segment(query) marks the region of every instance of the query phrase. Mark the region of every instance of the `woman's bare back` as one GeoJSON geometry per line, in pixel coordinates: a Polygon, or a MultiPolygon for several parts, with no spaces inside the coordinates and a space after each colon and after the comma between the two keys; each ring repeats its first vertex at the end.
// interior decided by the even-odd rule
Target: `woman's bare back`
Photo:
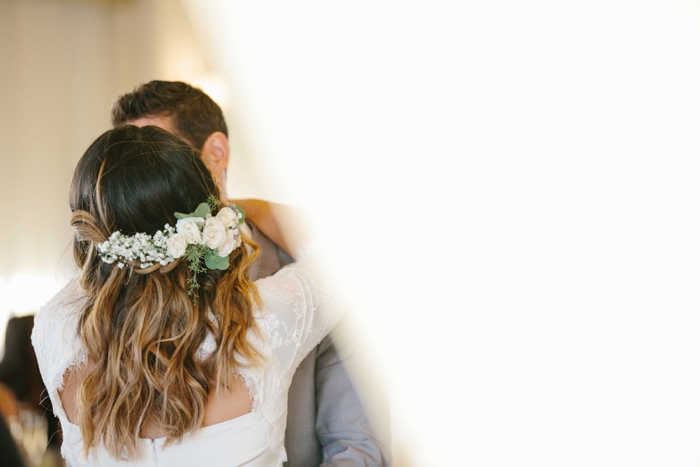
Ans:
{"type": "MultiPolygon", "coordinates": [[[[229,390],[212,388],[205,410],[202,427],[209,426],[239,417],[251,412],[253,401],[241,377],[234,379],[229,390]]],[[[60,398],[68,419],[72,424],[77,424],[79,407],[77,394],[80,386],[94,366],[94,362],[88,361],[87,365],[74,368],[67,372],[64,379],[64,387],[59,393],[60,398]]],[[[153,439],[164,437],[164,433],[153,423],[147,423],[141,430],[140,437],[144,438],[153,439]]]]}

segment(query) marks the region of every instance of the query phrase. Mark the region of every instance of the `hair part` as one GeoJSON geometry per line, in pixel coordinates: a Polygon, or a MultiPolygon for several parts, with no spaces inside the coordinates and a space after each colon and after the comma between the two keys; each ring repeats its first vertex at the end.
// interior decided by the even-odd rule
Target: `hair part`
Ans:
{"type": "Polygon", "coordinates": [[[145,423],[153,423],[166,434],[168,444],[200,427],[211,388],[222,385],[227,388],[244,361],[256,364],[263,358],[247,339],[248,331],[257,331],[252,312],[259,299],[255,285],[248,278],[248,269],[258,252],[257,246],[244,236],[242,246],[231,254],[229,267],[226,271],[208,270],[198,275],[199,299],[195,306],[187,293],[188,265],[184,260],[165,273],[134,274],[136,267],[103,263],[96,246],[116,230],[129,234],[143,232],[152,235],[166,224],[175,225],[174,212],[191,212],[211,194],[218,195],[216,184],[195,151],[175,136],[157,127],[122,126],[103,134],[91,145],[78,163],[71,187],[70,203],[73,213],[71,223],[75,230],[74,257],[81,270],[80,281],[87,298],[79,322],[79,335],[87,349],[88,357],[96,365],[80,386],[78,423],[82,433],[86,456],[101,443],[114,458],[131,459],[139,454],[139,434],[145,423]],[[209,334],[213,337],[217,349],[209,355],[201,355],[200,348],[209,334]]]}
{"type": "Polygon", "coordinates": [[[186,83],[177,81],[163,81],[155,80],[138,86],[131,92],[120,96],[113,106],[111,113],[112,125],[115,127],[127,124],[143,117],[171,117],[178,136],[186,140],[196,149],[201,151],[207,138],[213,133],[219,131],[228,137],[228,131],[222,110],[208,95],[201,90],[186,83]]]}

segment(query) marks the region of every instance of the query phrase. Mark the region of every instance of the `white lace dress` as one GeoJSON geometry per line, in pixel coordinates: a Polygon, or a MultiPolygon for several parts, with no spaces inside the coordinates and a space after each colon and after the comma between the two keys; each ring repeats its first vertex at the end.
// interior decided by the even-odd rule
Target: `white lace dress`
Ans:
{"type": "MultiPolygon", "coordinates": [[[[262,333],[262,340],[251,331],[249,338],[267,359],[263,367],[243,370],[242,374],[253,399],[252,413],[224,422],[202,428],[185,437],[179,442],[163,448],[164,439],[143,439],[142,457],[134,461],[123,461],[111,458],[103,448],[93,451],[87,460],[83,460],[80,428],[69,422],[58,394],[62,387],[64,375],[69,368],[86,363],[86,351],[76,332],[81,304],[78,287],[73,284],[62,291],[37,313],[32,338],[42,376],[46,386],[56,415],[60,419],[64,439],[61,452],[70,466],[106,465],[129,466],[277,466],[285,460],[284,435],[287,412],[287,395],[295,369],[307,354],[333,327],[344,310],[342,301],[336,299],[336,291],[329,293],[326,285],[320,282],[323,277],[315,273],[314,260],[312,255],[281,270],[273,276],[256,281],[263,305],[254,313],[262,333]]],[[[208,352],[212,350],[213,341],[204,343],[202,351],[208,352]]]]}

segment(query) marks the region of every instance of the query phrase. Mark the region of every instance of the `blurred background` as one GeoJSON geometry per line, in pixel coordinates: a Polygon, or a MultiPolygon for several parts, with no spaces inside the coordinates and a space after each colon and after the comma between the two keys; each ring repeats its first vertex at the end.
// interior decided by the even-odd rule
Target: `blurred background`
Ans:
{"type": "MultiPolygon", "coordinates": [[[[338,247],[332,260],[357,298],[356,324],[377,365],[356,375],[388,391],[392,403],[394,463],[409,466],[472,465],[696,465],[700,459],[700,293],[700,228],[698,204],[700,192],[700,0],[483,1],[371,2],[176,0],[0,0],[0,207],[0,335],[11,317],[31,326],[31,315],[67,282],[72,273],[67,195],[74,165],[90,143],[109,126],[109,110],[117,96],[150,79],[184,80],[202,88],[222,106],[229,124],[231,151],[228,192],[232,197],[257,197],[304,206],[316,212],[338,247]]],[[[29,369],[27,351],[8,334],[3,348],[5,367],[29,369]]]]}

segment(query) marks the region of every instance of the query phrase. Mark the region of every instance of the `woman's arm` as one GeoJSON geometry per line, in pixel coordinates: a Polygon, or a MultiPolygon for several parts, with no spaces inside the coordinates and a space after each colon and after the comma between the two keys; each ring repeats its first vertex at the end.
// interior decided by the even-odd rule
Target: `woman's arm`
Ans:
{"type": "Polygon", "coordinates": [[[304,209],[265,201],[257,199],[239,199],[231,201],[245,210],[246,219],[252,222],[268,237],[292,257],[297,260],[301,248],[313,240],[317,236],[313,227],[310,213],[304,209]]]}

